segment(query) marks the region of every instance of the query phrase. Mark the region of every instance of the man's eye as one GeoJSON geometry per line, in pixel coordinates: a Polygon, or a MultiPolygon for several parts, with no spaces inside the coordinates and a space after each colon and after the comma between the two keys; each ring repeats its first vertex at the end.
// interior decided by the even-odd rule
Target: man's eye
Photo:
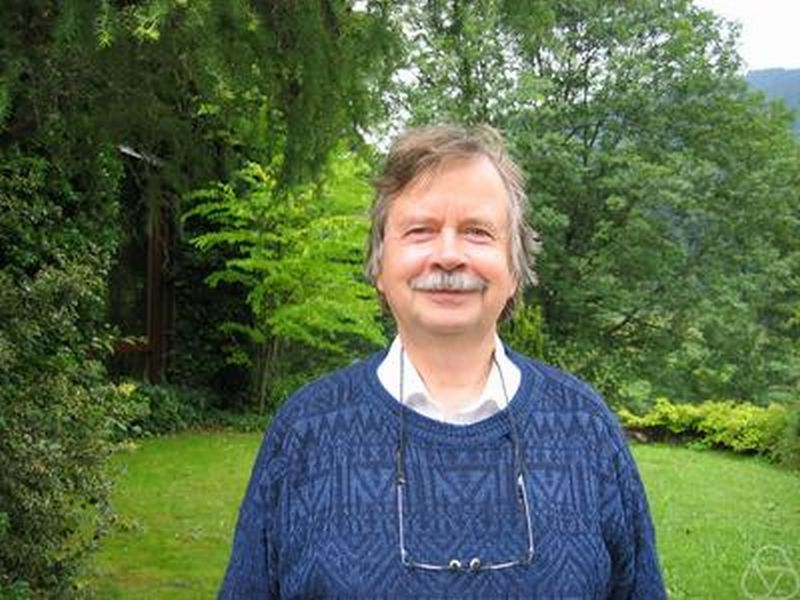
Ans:
{"type": "Polygon", "coordinates": [[[416,226],[418,227],[413,227],[407,230],[406,233],[407,236],[420,236],[429,235],[432,231],[431,227],[421,226],[416,226]]]}
{"type": "Polygon", "coordinates": [[[466,230],[466,234],[470,236],[470,237],[490,239],[492,236],[490,231],[486,229],[478,227],[471,227],[466,230]]]}

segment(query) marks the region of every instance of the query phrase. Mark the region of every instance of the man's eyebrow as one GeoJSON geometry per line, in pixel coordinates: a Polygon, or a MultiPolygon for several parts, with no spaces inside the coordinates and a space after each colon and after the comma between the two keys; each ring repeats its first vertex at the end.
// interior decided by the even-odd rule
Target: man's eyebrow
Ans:
{"type": "Polygon", "coordinates": [[[464,223],[469,224],[481,224],[491,226],[496,226],[495,221],[491,218],[483,216],[475,216],[473,217],[469,217],[464,219],[464,223]]]}
{"type": "Polygon", "coordinates": [[[491,219],[479,217],[465,219],[462,225],[466,227],[479,226],[490,230],[495,231],[502,229],[500,225],[491,219]]]}
{"type": "Polygon", "coordinates": [[[421,223],[424,224],[436,222],[438,219],[432,214],[422,213],[416,212],[418,213],[407,214],[397,219],[397,226],[404,227],[413,224],[417,224],[421,223]]]}

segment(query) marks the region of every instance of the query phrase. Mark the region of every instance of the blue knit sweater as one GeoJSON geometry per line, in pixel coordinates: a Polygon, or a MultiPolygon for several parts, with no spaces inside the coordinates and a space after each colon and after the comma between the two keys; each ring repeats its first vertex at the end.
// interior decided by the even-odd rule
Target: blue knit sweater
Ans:
{"type": "Polygon", "coordinates": [[[533,562],[499,571],[425,571],[404,566],[400,559],[395,454],[402,406],[381,385],[375,372],[386,353],[382,353],[310,384],[293,395],[273,421],[260,449],[240,512],[230,561],[219,597],[240,599],[322,597],[357,598],[636,598],[655,600],[666,597],[657,557],[654,533],[643,486],[616,419],[591,388],[561,371],[508,352],[523,374],[520,386],[506,410],[475,424],[463,426],[437,422],[405,408],[405,545],[412,556],[424,562],[447,564],[451,558],[501,562],[524,555],[528,544],[526,521],[515,490],[509,409],[516,427],[525,469],[534,543],[533,562]]]}

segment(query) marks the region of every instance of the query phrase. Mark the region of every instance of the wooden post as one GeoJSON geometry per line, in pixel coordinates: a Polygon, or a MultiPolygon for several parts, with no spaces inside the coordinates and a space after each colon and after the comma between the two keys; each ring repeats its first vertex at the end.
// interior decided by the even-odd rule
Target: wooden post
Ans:
{"type": "Polygon", "coordinates": [[[164,374],[164,324],[162,267],[164,260],[164,227],[160,202],[148,202],[148,257],[147,280],[147,326],[148,348],[146,363],[146,375],[148,382],[155,384],[162,383],[164,374]]]}

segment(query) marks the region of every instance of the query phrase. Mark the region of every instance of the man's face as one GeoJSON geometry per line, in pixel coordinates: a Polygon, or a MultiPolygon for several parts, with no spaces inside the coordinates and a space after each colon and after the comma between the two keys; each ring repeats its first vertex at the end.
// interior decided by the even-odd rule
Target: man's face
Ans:
{"type": "Polygon", "coordinates": [[[447,162],[435,173],[411,184],[394,198],[389,209],[384,235],[383,255],[376,285],[387,301],[397,322],[401,335],[417,336],[494,333],[497,321],[507,301],[515,293],[516,283],[509,266],[509,205],[508,192],[497,170],[487,157],[447,162]]]}

